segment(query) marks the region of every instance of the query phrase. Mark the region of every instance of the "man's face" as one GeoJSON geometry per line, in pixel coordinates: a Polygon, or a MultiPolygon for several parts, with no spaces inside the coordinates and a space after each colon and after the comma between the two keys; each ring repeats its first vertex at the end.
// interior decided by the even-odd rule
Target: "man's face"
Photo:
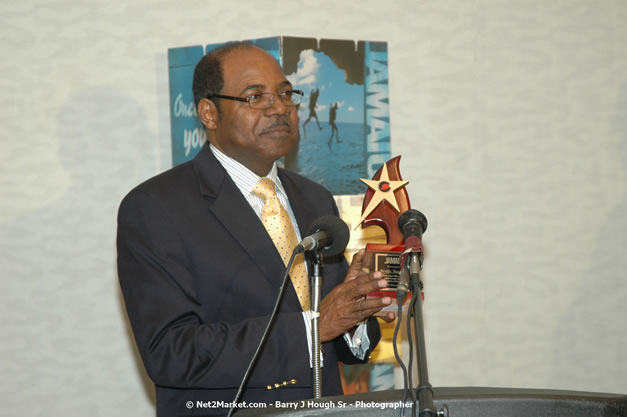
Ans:
{"type": "Polygon", "coordinates": [[[241,163],[260,176],[266,175],[274,161],[287,154],[299,137],[299,125],[296,107],[286,107],[278,97],[278,93],[292,88],[277,61],[269,54],[256,48],[244,47],[227,53],[223,58],[224,85],[220,94],[244,98],[255,93],[274,93],[276,97],[272,107],[265,110],[251,109],[248,103],[223,99],[220,99],[221,114],[216,123],[213,143],[223,152],[241,163]]]}

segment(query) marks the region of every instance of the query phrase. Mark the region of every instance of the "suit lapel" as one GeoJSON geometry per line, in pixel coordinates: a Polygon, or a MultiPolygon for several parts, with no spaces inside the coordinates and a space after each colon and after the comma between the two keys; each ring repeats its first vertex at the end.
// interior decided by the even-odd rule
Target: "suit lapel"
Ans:
{"type": "Polygon", "coordinates": [[[283,169],[279,169],[279,177],[288,197],[290,204],[298,225],[301,237],[304,238],[307,234],[309,228],[313,222],[317,219],[315,210],[313,209],[306,193],[295,184],[291,178],[287,175],[283,169]]]}
{"type": "MultiPolygon", "coordinates": [[[[278,292],[285,271],[285,267],[279,254],[261,222],[240,191],[210,150],[207,144],[193,161],[199,182],[200,192],[208,203],[209,210],[239,244],[244,252],[256,263],[262,274],[278,292]]],[[[292,310],[301,308],[296,295],[292,287],[288,286],[291,291],[286,291],[284,302],[289,304],[292,310]]],[[[237,262],[236,258],[233,262],[237,262]]]]}

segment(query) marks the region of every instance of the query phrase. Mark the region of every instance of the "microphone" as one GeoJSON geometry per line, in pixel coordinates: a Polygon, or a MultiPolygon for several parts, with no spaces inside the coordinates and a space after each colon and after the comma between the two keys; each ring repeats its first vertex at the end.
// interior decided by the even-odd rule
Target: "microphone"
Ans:
{"type": "Polygon", "coordinates": [[[329,215],[320,218],[313,222],[308,231],[308,235],[297,245],[296,250],[300,252],[315,250],[322,250],[322,254],[326,256],[334,256],[343,253],[348,243],[350,235],[349,229],[345,222],[336,216],[329,215]]]}
{"type": "Polygon", "coordinates": [[[419,265],[415,264],[417,260],[419,264],[422,262],[422,241],[421,243],[422,234],[426,231],[428,223],[426,218],[419,210],[409,209],[402,214],[398,220],[398,226],[405,239],[405,245],[402,252],[401,259],[401,270],[399,282],[397,289],[397,297],[402,299],[409,290],[409,286],[410,276],[413,276],[419,272],[419,265]],[[410,254],[411,260],[411,264],[410,268],[405,267],[405,261],[407,254],[410,254]]]}
{"type": "Polygon", "coordinates": [[[427,229],[427,219],[422,213],[417,210],[413,209],[409,209],[400,216],[398,220],[398,226],[403,235],[406,240],[411,236],[421,239],[422,235],[427,229]]]}
{"type": "Polygon", "coordinates": [[[419,210],[409,209],[400,216],[398,220],[398,226],[405,239],[405,245],[403,251],[403,255],[409,251],[412,252],[422,252],[422,245],[421,241],[422,235],[427,229],[427,219],[419,210]]]}

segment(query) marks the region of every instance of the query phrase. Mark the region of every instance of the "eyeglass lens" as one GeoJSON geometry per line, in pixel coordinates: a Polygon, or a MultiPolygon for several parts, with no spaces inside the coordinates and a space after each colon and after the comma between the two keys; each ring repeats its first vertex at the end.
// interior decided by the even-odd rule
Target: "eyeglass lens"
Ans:
{"type": "MultiPolygon", "coordinates": [[[[271,93],[263,93],[252,97],[249,102],[251,108],[270,108],[273,104],[275,99],[275,95],[271,93]]],[[[279,94],[279,98],[280,98],[284,105],[291,106],[295,106],[300,102],[301,96],[296,93],[291,92],[287,93],[279,94]]]]}

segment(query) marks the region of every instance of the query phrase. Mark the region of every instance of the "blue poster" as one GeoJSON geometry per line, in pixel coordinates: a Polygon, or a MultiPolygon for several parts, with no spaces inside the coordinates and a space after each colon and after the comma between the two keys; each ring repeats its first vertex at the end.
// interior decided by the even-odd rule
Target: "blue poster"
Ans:
{"type": "MultiPolygon", "coordinates": [[[[388,66],[387,43],[381,42],[285,37],[275,37],[251,40],[274,56],[282,66],[287,77],[296,89],[306,93],[298,109],[300,121],[300,139],[298,145],[279,163],[323,185],[335,195],[350,195],[363,194],[364,187],[359,178],[371,178],[374,173],[390,156],[388,66]]],[[[204,47],[196,46],[169,49],[170,96],[173,164],[179,164],[193,158],[207,140],[204,128],[196,116],[191,89],[194,67],[203,55],[224,44],[211,44],[204,47]]]]}

